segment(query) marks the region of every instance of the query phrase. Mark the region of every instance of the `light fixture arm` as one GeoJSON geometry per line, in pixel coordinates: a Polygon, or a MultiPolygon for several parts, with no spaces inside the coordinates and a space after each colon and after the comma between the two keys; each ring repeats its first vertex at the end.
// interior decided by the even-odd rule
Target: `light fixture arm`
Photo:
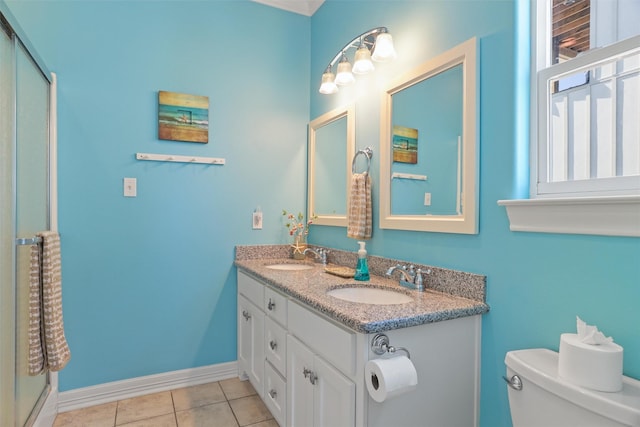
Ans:
{"type": "Polygon", "coordinates": [[[347,50],[353,47],[357,49],[361,43],[368,47],[371,51],[371,49],[375,43],[375,40],[378,34],[385,33],[388,31],[386,27],[376,27],[365,32],[356,37],[342,48],[337,53],[332,60],[328,63],[327,69],[330,69],[340,60],[347,50]]]}

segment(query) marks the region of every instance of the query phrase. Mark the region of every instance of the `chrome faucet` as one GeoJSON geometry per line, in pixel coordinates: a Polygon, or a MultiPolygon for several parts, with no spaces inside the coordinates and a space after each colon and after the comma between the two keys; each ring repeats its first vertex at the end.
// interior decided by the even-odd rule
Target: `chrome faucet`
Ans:
{"type": "Polygon", "coordinates": [[[308,253],[312,253],[315,257],[317,259],[321,262],[323,266],[327,266],[327,255],[330,251],[326,249],[320,248],[316,249],[308,248],[303,251],[303,255],[305,255],[308,253]]]}
{"type": "MultiPolygon", "coordinates": [[[[419,291],[424,291],[423,274],[420,268],[416,269],[412,264],[408,268],[399,264],[389,268],[386,273],[387,277],[391,277],[394,271],[399,271],[402,277],[400,278],[399,283],[402,286],[419,291]]],[[[429,274],[432,270],[427,270],[424,274],[429,274]]]]}

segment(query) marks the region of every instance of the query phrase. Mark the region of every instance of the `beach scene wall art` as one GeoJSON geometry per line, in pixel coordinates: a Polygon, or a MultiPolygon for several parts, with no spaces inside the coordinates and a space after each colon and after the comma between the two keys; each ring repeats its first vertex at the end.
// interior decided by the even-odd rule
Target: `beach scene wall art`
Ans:
{"type": "Polygon", "coordinates": [[[418,130],[401,126],[393,125],[393,161],[403,163],[417,164],[418,146],[418,130]]]}
{"type": "Polygon", "coordinates": [[[208,143],[209,113],[209,98],[206,96],[202,96],[163,91],[158,91],[158,135],[159,139],[166,140],[204,143],[208,143]]]}

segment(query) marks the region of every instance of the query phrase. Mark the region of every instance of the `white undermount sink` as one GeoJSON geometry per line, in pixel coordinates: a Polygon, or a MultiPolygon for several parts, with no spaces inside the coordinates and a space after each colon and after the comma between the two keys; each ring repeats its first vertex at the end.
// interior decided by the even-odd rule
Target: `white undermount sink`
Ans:
{"type": "Polygon", "coordinates": [[[380,305],[402,304],[414,301],[412,297],[404,293],[386,289],[361,286],[356,286],[352,287],[346,287],[338,288],[327,291],[327,295],[343,300],[351,302],[380,305]]]}
{"type": "Polygon", "coordinates": [[[313,265],[298,263],[279,263],[275,264],[272,264],[264,266],[269,269],[285,271],[301,271],[306,270],[313,269],[313,265]]]}

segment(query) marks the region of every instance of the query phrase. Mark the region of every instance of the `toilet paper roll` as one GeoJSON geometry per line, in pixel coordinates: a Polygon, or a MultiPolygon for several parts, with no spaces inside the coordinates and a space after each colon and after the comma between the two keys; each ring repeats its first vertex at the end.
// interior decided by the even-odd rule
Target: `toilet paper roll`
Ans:
{"type": "Polygon", "coordinates": [[[610,392],[619,392],[622,388],[623,348],[612,342],[599,345],[594,345],[583,343],[577,334],[561,334],[559,353],[558,370],[559,376],[577,385],[599,391],[610,392]]]}
{"type": "Polygon", "coordinates": [[[417,385],[417,374],[414,364],[405,356],[397,356],[387,359],[376,359],[368,361],[365,366],[365,380],[367,389],[371,397],[377,402],[383,402],[388,399],[415,389],[417,385]]]}

